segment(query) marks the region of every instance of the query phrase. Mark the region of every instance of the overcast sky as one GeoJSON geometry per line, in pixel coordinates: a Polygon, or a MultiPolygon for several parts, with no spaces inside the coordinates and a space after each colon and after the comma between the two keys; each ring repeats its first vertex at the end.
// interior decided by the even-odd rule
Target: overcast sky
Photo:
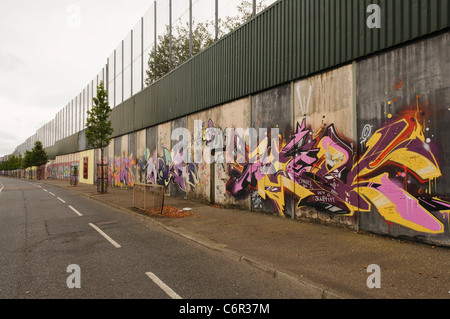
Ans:
{"type": "MultiPolygon", "coordinates": [[[[153,0],[16,0],[0,0],[0,157],[12,154],[17,146],[21,145],[40,128],[54,118],[56,114],[88,85],[106,64],[108,58],[149,9],[153,10],[153,0]]],[[[195,19],[214,19],[214,0],[193,0],[193,12],[195,19]]],[[[219,17],[237,14],[237,5],[243,0],[219,0],[219,17]]],[[[173,7],[174,20],[181,15],[188,21],[188,0],[175,0],[173,7]]],[[[167,15],[168,10],[159,5],[159,18],[164,20],[160,15],[167,15]]],[[[276,0],[258,0],[268,5],[276,0]]],[[[167,4],[166,0],[158,0],[158,2],[167,4]]]]}
{"type": "Polygon", "coordinates": [[[58,111],[85,88],[107,62],[107,58],[152,5],[154,0],[38,0],[20,0],[16,1],[0,0],[0,156],[9,155],[39,128],[54,118],[58,111]]]}

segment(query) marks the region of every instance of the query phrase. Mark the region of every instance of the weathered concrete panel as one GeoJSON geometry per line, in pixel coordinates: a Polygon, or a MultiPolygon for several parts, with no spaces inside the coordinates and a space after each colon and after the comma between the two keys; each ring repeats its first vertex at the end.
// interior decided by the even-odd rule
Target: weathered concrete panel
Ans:
{"type": "Polygon", "coordinates": [[[214,112],[212,108],[204,111],[187,116],[187,127],[191,136],[191,142],[193,149],[191,149],[192,160],[195,164],[196,168],[196,181],[193,186],[188,188],[188,193],[187,195],[189,199],[194,199],[206,202],[211,202],[213,199],[211,195],[212,194],[211,189],[213,181],[211,171],[211,164],[205,160],[203,152],[199,154],[194,153],[195,148],[203,150],[206,143],[203,136],[206,129],[210,123],[214,126],[214,112]]]}
{"type": "Polygon", "coordinates": [[[138,132],[138,157],[136,161],[136,165],[138,166],[137,173],[137,178],[136,180],[140,183],[157,183],[155,177],[157,173],[156,167],[158,162],[157,159],[157,149],[158,129],[157,125],[138,132]]]}
{"type": "MultiPolygon", "coordinates": [[[[166,165],[169,172],[170,176],[169,190],[172,197],[185,198],[187,197],[186,182],[186,163],[185,163],[188,149],[183,151],[186,153],[180,154],[182,153],[175,154],[174,146],[180,141],[171,139],[170,149],[171,153],[171,157],[166,165]]],[[[182,117],[175,120],[171,121],[171,133],[178,128],[182,128],[183,129],[187,128],[186,117],[182,117]]]]}
{"type": "Polygon", "coordinates": [[[136,134],[136,154],[137,158],[139,158],[144,155],[146,148],[146,131],[144,128],[143,130],[137,131],[136,134]]]}
{"type": "Polygon", "coordinates": [[[158,134],[158,127],[156,126],[152,126],[154,127],[147,128],[146,131],[146,148],[150,150],[152,153],[156,151],[157,151],[158,144],[157,146],[158,134]]]}
{"type": "Polygon", "coordinates": [[[127,134],[122,136],[121,137],[121,147],[119,156],[123,156],[123,155],[127,156],[129,155],[128,151],[128,147],[129,137],[128,139],[129,134],[127,134]]]}
{"type": "Polygon", "coordinates": [[[137,179],[137,132],[133,132],[128,134],[128,157],[132,159],[131,160],[129,164],[133,178],[133,186],[135,185],[134,184],[137,179]]]}
{"type": "Polygon", "coordinates": [[[122,151],[122,147],[121,145],[122,141],[122,137],[118,137],[113,139],[114,143],[113,144],[113,155],[111,159],[114,159],[114,157],[120,156],[122,151]]]}
{"type": "MultiPolygon", "coordinates": [[[[223,136],[224,147],[226,147],[226,134],[227,128],[233,129],[235,130],[241,128],[245,130],[249,128],[251,123],[250,106],[250,98],[245,98],[221,106],[217,108],[213,109],[212,116],[214,120],[214,126],[221,129],[223,136]]],[[[229,175],[230,163],[226,163],[226,157],[223,163],[215,163],[213,168],[214,180],[214,202],[221,205],[228,206],[235,206],[249,208],[249,198],[243,199],[235,198],[228,193],[227,194],[226,186],[230,177],[229,175]]]]}
{"type": "MultiPolygon", "coordinates": [[[[104,156],[108,159],[112,159],[114,158],[115,142],[116,139],[111,139],[110,143],[105,149],[104,156]]],[[[100,159],[100,156],[97,158],[100,159]]]]}
{"type": "Polygon", "coordinates": [[[144,129],[137,132],[136,133],[136,170],[135,181],[138,183],[145,183],[145,169],[147,161],[146,154],[146,130],[144,129]]]}
{"type": "Polygon", "coordinates": [[[355,228],[357,227],[357,196],[352,195],[351,182],[346,179],[352,167],[355,151],[353,144],[355,132],[353,123],[357,120],[354,110],[355,79],[352,65],[348,65],[294,83],[294,114],[295,122],[298,128],[305,126],[300,131],[308,132],[302,143],[298,143],[296,147],[298,151],[295,162],[307,153],[314,159],[314,163],[297,165],[297,169],[305,170],[295,178],[295,192],[299,198],[297,204],[296,217],[300,219],[314,220],[321,222],[346,225],[355,228]]]}
{"type": "Polygon", "coordinates": [[[353,69],[351,64],[343,67],[302,80],[294,83],[294,90],[293,94],[294,102],[294,113],[295,123],[302,123],[303,119],[306,119],[307,126],[311,128],[312,135],[316,136],[326,129],[329,125],[333,124],[339,132],[341,136],[350,140],[354,138],[353,124],[355,117],[353,110],[353,99],[354,89],[353,69]]]}
{"type": "MultiPolygon", "coordinates": [[[[258,138],[258,146],[262,144],[264,136],[260,136],[259,129],[267,129],[270,138],[271,128],[279,130],[280,141],[280,145],[284,145],[293,133],[293,120],[292,97],[291,84],[287,84],[258,94],[252,97],[251,106],[251,127],[257,130],[258,138]]],[[[284,216],[292,216],[294,212],[293,207],[293,202],[290,193],[284,191],[284,187],[278,183],[278,172],[275,174],[267,174],[263,177],[258,177],[258,173],[253,174],[252,184],[256,184],[257,189],[251,191],[251,210],[260,211],[275,213],[284,216]],[[283,198],[279,198],[274,192],[282,193],[283,198]]],[[[257,161],[261,163],[262,157],[257,161]]],[[[253,187],[249,184],[246,188],[253,187]]],[[[251,149],[250,152],[255,151],[251,149]]]]}
{"type": "Polygon", "coordinates": [[[368,212],[361,214],[361,228],[380,233],[412,238],[419,238],[425,241],[450,244],[449,228],[450,158],[450,110],[449,106],[450,96],[450,45],[449,32],[362,61],[357,64],[358,85],[357,90],[358,130],[359,140],[358,146],[361,159],[359,165],[359,180],[374,183],[359,187],[370,205],[368,212]]]}
{"type": "Polygon", "coordinates": [[[153,174],[152,183],[162,185],[166,188],[165,189],[166,195],[170,195],[169,184],[169,172],[167,168],[167,164],[169,160],[170,155],[171,137],[171,122],[168,122],[158,125],[157,155],[155,166],[155,170],[153,174]]]}
{"type": "MultiPolygon", "coordinates": [[[[192,160],[195,164],[196,178],[193,173],[194,168],[188,170],[187,178],[197,181],[188,188],[188,197],[227,206],[249,207],[247,198],[236,198],[230,195],[227,191],[226,186],[229,179],[229,173],[232,163],[227,163],[226,158],[220,159],[220,150],[224,151],[226,146],[226,134],[227,128],[234,129],[240,128],[244,130],[248,129],[250,122],[250,98],[245,98],[218,107],[187,116],[187,125],[191,138],[191,150],[192,160]],[[195,154],[195,149],[201,150],[195,154]]],[[[222,151],[222,156],[226,155],[222,151]]]]}

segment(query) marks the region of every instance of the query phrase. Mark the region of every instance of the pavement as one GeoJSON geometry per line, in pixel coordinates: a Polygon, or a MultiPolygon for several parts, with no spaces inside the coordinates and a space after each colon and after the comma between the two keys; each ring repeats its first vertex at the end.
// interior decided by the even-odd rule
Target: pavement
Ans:
{"type": "Polygon", "coordinates": [[[273,215],[249,211],[223,208],[191,200],[165,197],[164,202],[166,206],[180,208],[191,208],[190,216],[175,218],[145,214],[133,207],[133,190],[117,188],[108,188],[107,194],[98,194],[96,185],[79,184],[71,187],[68,181],[50,180],[35,181],[72,190],[110,207],[124,211],[136,217],[158,225],[171,232],[235,259],[240,263],[252,265],[256,270],[262,271],[273,277],[289,279],[299,285],[299,289],[309,293],[319,299],[450,299],[450,248],[435,246],[358,231],[331,225],[326,225],[283,218],[273,215]],[[379,288],[372,285],[376,282],[380,283],[379,288]],[[373,278],[379,273],[378,280],[373,278]]]}

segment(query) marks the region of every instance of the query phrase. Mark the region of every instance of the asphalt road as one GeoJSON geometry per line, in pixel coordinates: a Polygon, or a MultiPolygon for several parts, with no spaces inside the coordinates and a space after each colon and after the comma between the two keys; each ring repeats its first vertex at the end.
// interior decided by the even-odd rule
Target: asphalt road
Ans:
{"type": "Polygon", "coordinates": [[[268,274],[183,238],[147,221],[103,205],[98,202],[64,189],[34,181],[19,180],[0,177],[0,299],[204,299],[295,299],[312,298],[291,282],[282,278],[274,278],[268,274]]]}

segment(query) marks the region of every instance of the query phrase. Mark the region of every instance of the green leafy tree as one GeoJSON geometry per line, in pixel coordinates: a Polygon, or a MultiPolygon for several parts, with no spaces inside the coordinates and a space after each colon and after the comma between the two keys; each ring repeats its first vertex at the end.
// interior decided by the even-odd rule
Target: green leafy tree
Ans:
{"type": "Polygon", "coordinates": [[[17,157],[14,155],[12,155],[5,163],[5,170],[9,171],[18,169],[17,157]]]}
{"type": "Polygon", "coordinates": [[[46,165],[48,162],[48,156],[43,146],[42,142],[36,141],[32,150],[31,151],[27,150],[25,153],[24,159],[20,153],[19,157],[14,157],[14,168],[10,169],[17,169],[33,167],[33,166],[37,167],[37,178],[40,179],[42,171],[39,167],[46,165]]]}
{"type": "MultiPolygon", "coordinates": [[[[114,132],[109,118],[112,111],[111,107],[109,106],[107,93],[102,80],[97,87],[97,97],[93,97],[93,106],[91,110],[87,112],[88,116],[87,121],[86,138],[89,146],[100,149],[101,155],[101,163],[104,164],[104,148],[108,146],[111,140],[110,136],[114,132]]],[[[101,176],[101,193],[105,192],[104,184],[105,176],[104,170],[102,165],[101,176]]]]}
{"type": "MultiPolygon", "coordinates": [[[[158,47],[149,54],[148,65],[145,82],[147,86],[151,84],[185,62],[191,57],[190,46],[190,30],[189,23],[179,23],[173,26],[172,38],[170,34],[170,26],[166,26],[165,34],[158,36],[158,47]],[[172,40],[172,53],[170,53],[170,40],[172,40]]],[[[218,40],[237,28],[251,18],[253,9],[252,1],[244,0],[237,6],[239,14],[238,16],[222,18],[218,19],[218,40]]],[[[192,35],[192,56],[196,55],[208,47],[215,42],[215,34],[210,30],[214,30],[215,22],[211,20],[203,23],[196,23],[193,20],[192,35]]],[[[265,0],[260,0],[257,5],[258,12],[262,10],[266,7],[265,0]]]]}
{"type": "Polygon", "coordinates": [[[32,155],[31,151],[27,150],[26,149],[25,154],[22,163],[22,167],[24,168],[28,168],[33,166],[32,161],[32,155]]]}
{"type": "Polygon", "coordinates": [[[23,154],[19,153],[18,160],[18,167],[19,169],[23,169],[23,160],[24,160],[22,155],[23,154]]]}
{"type": "Polygon", "coordinates": [[[48,161],[48,157],[41,141],[36,141],[34,147],[31,152],[31,166],[35,166],[39,167],[43,165],[46,165],[48,161]]]}

